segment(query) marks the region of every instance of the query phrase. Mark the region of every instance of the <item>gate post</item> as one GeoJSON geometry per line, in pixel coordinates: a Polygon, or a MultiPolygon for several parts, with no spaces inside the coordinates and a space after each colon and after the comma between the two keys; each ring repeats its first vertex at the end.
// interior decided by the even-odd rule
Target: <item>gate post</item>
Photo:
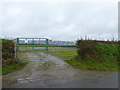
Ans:
{"type": "Polygon", "coordinates": [[[46,39],[46,50],[48,50],[48,39],[46,39]]]}
{"type": "Polygon", "coordinates": [[[19,42],[19,38],[17,38],[16,45],[16,50],[19,51],[19,45],[18,47],[19,42]]]}

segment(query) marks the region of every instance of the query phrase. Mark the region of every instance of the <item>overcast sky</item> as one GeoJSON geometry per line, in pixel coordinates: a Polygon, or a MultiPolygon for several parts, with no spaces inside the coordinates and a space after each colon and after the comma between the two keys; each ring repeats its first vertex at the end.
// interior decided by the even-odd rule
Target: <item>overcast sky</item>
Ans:
{"type": "Polygon", "coordinates": [[[15,37],[13,38],[20,37],[45,37],[54,40],[68,40],[72,41],[76,40],[81,37],[88,36],[89,38],[96,39],[111,39],[112,37],[117,38],[118,36],[118,8],[117,3],[108,3],[102,2],[104,3],[90,2],[68,2],[64,3],[56,2],[58,3],[53,2],[49,3],[42,2],[36,3],[37,2],[33,3],[1,3],[0,6],[0,12],[1,10],[0,17],[0,22],[2,33],[2,37],[15,37]]]}

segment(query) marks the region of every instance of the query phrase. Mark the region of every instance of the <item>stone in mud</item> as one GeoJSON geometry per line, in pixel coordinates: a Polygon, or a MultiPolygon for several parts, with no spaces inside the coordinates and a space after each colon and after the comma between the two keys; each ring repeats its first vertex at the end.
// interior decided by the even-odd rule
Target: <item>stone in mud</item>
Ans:
{"type": "Polygon", "coordinates": [[[20,83],[29,83],[29,81],[24,79],[25,78],[23,78],[17,79],[17,82],[20,83]]]}

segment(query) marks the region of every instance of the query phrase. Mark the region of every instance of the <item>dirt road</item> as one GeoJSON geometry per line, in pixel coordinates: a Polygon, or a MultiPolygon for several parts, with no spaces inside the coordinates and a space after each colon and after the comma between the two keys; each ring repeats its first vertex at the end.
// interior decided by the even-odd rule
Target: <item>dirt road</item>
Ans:
{"type": "Polygon", "coordinates": [[[20,59],[28,60],[29,62],[25,68],[23,70],[14,72],[3,76],[3,87],[16,88],[64,88],[76,88],[74,87],[83,88],[95,88],[93,87],[102,88],[117,88],[118,86],[118,72],[103,72],[87,71],[83,71],[76,69],[75,69],[62,60],[56,57],[55,57],[41,53],[26,52],[20,59]]]}

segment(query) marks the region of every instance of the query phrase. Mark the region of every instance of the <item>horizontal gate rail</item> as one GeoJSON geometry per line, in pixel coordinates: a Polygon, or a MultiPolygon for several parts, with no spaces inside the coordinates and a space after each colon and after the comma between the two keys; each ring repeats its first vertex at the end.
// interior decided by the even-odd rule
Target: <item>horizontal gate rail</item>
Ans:
{"type": "Polygon", "coordinates": [[[33,51],[34,49],[34,47],[45,47],[47,51],[48,49],[48,39],[46,38],[17,38],[16,45],[16,50],[19,51],[19,47],[23,46],[21,47],[25,46],[26,47],[26,51],[27,51],[27,47],[33,47],[33,51]]]}

